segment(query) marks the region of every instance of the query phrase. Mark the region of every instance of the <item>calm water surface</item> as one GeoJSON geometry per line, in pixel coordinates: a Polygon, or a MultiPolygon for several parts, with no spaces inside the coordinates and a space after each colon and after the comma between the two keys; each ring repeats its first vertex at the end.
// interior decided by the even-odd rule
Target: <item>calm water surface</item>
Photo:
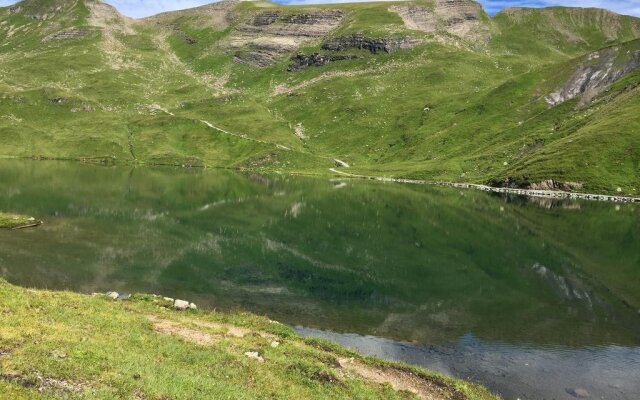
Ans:
{"type": "Polygon", "coordinates": [[[51,162],[0,161],[0,210],[34,215],[47,221],[41,228],[14,232],[0,231],[0,275],[14,283],[28,286],[89,292],[110,290],[157,293],[191,300],[205,307],[248,309],[296,326],[300,333],[332,339],[368,354],[409,362],[480,382],[509,399],[571,399],[574,388],[586,389],[592,398],[640,400],[640,206],[598,203],[537,201],[443,188],[338,180],[236,174],[230,172],[94,166],[51,162]]]}

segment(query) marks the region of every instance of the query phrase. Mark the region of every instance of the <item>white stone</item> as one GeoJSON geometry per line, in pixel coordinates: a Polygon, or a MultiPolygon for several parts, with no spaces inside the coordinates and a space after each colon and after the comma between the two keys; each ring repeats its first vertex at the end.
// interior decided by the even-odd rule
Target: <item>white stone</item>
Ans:
{"type": "Polygon", "coordinates": [[[163,301],[164,300],[168,302],[172,302],[173,304],[174,300],[175,299],[167,297],[163,297],[163,301]]]}
{"type": "Polygon", "coordinates": [[[190,309],[195,310],[197,309],[197,307],[194,303],[190,303],[189,306],[190,309]]]}
{"type": "Polygon", "coordinates": [[[109,292],[105,295],[108,297],[114,300],[116,300],[119,296],[120,295],[116,292],[109,292]]]}
{"type": "Polygon", "coordinates": [[[277,341],[272,341],[270,344],[270,345],[272,348],[276,348],[281,344],[277,341]]]}
{"type": "Polygon", "coordinates": [[[188,309],[190,305],[189,302],[182,300],[176,299],[174,303],[174,308],[175,308],[179,310],[184,310],[188,309]]]}
{"type": "Polygon", "coordinates": [[[263,361],[264,363],[264,358],[260,356],[261,355],[257,352],[245,352],[244,355],[252,359],[254,359],[262,363],[263,361]]]}

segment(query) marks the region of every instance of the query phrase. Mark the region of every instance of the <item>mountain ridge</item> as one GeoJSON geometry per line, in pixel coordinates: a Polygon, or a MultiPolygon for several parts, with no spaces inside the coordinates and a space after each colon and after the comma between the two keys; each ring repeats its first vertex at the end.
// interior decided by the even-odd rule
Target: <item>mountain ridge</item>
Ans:
{"type": "Polygon", "coordinates": [[[631,194],[640,187],[640,173],[637,169],[640,121],[635,117],[638,71],[640,20],[599,9],[558,8],[508,10],[490,18],[478,3],[466,0],[283,6],[265,2],[226,1],[139,19],[128,18],[112,7],[96,0],[72,1],[28,0],[0,9],[0,59],[0,87],[5,92],[0,103],[0,154],[7,156],[75,159],[114,162],[238,168],[328,174],[336,159],[344,160],[351,172],[398,177],[524,186],[548,180],[581,183],[587,190],[631,194]],[[594,128],[616,129],[616,135],[594,134],[594,128]],[[572,93],[559,101],[547,102],[552,93],[572,93]],[[602,113],[613,105],[629,114],[602,113]],[[588,70],[588,81],[575,77],[588,70]]]}

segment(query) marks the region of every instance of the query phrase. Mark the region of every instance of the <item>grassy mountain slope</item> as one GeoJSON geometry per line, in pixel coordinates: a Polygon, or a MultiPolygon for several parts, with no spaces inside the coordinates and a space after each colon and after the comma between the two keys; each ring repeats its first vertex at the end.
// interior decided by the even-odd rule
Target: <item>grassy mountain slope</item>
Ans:
{"type": "Polygon", "coordinates": [[[274,169],[311,173],[326,172],[336,158],[346,161],[354,172],[446,180],[526,184],[550,179],[582,183],[585,190],[609,192],[619,187],[631,195],[640,185],[637,150],[640,145],[637,99],[640,20],[598,9],[509,9],[491,19],[478,4],[468,0],[297,6],[281,6],[265,2],[225,1],[190,10],[167,13],[142,20],[131,20],[96,0],[54,2],[27,0],[0,11],[0,89],[0,154],[10,156],[86,159],[123,162],[274,169]],[[551,104],[548,97],[559,90],[563,101],[551,104]],[[592,68],[586,85],[577,73],[592,68]]]}

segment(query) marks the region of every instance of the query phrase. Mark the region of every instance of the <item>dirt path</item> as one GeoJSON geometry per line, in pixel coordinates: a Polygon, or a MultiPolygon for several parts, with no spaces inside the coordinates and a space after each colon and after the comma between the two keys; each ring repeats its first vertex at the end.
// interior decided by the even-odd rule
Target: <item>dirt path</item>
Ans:
{"type": "Polygon", "coordinates": [[[344,358],[338,360],[340,367],[347,371],[351,372],[368,381],[379,384],[387,384],[397,391],[404,391],[411,392],[420,399],[427,400],[437,400],[464,399],[464,395],[458,394],[446,385],[436,380],[430,380],[407,371],[396,369],[389,367],[381,367],[368,365],[354,359],[348,359],[344,358]]]}
{"type": "Polygon", "coordinates": [[[198,120],[202,123],[206,125],[210,128],[216,130],[225,134],[237,137],[243,139],[259,143],[273,145],[278,146],[285,147],[287,146],[284,146],[258,139],[252,138],[244,134],[240,134],[231,132],[214,125],[211,123],[205,120],[198,120]]]}
{"type": "Polygon", "coordinates": [[[220,340],[224,336],[220,335],[214,335],[187,327],[166,319],[162,319],[154,316],[148,316],[149,321],[153,323],[153,327],[155,331],[161,334],[176,336],[180,337],[185,340],[200,345],[210,345],[220,340]]]}
{"type": "Polygon", "coordinates": [[[160,34],[154,35],[153,40],[158,49],[168,55],[165,59],[169,62],[164,64],[164,68],[169,69],[173,69],[188,76],[203,86],[204,86],[211,90],[215,95],[219,95],[231,92],[225,87],[228,80],[228,75],[217,76],[210,74],[200,74],[193,71],[190,66],[182,61],[171,48],[168,42],[168,33],[164,32],[160,34]]]}
{"type": "Polygon", "coordinates": [[[198,120],[210,128],[218,131],[225,134],[237,137],[242,139],[251,141],[263,144],[273,145],[280,149],[288,151],[292,151],[292,149],[284,145],[263,140],[259,139],[252,138],[244,134],[239,134],[230,132],[212,124],[205,120],[198,120]]]}
{"type": "Polygon", "coordinates": [[[276,96],[285,94],[289,94],[315,84],[322,81],[340,77],[351,77],[371,74],[376,73],[384,72],[396,67],[398,64],[395,62],[391,62],[381,67],[363,69],[358,71],[337,71],[324,73],[318,76],[295,85],[289,86],[285,84],[278,85],[272,90],[271,96],[276,96]]]}
{"type": "Polygon", "coordinates": [[[277,336],[269,333],[261,332],[229,324],[225,324],[205,321],[194,321],[192,324],[199,328],[210,329],[221,333],[208,333],[196,328],[190,328],[179,323],[152,315],[148,315],[147,318],[153,325],[154,330],[161,334],[172,335],[180,337],[187,341],[201,345],[209,345],[214,343],[225,337],[240,339],[247,336],[256,335],[264,339],[277,339],[277,336]]]}

